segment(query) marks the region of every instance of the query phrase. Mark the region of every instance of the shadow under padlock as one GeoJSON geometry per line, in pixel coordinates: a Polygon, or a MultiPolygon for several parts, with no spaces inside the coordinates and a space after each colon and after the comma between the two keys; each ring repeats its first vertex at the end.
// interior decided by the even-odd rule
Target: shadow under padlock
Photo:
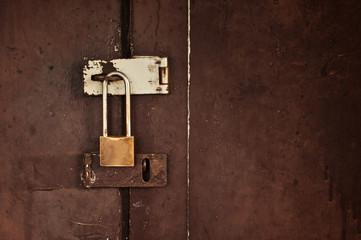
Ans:
{"type": "Polygon", "coordinates": [[[99,137],[100,152],[85,153],[83,161],[84,168],[81,177],[84,187],[88,189],[94,187],[158,187],[165,186],[167,182],[167,158],[166,154],[134,154],[134,138],[131,134],[130,99],[130,81],[126,75],[118,71],[114,71],[101,78],[103,82],[102,96],[103,106],[103,136],[99,137]],[[124,81],[125,86],[126,116],[126,136],[108,136],[108,112],[107,107],[108,81],[124,81]],[[119,79],[113,77],[121,77],[119,79]]]}

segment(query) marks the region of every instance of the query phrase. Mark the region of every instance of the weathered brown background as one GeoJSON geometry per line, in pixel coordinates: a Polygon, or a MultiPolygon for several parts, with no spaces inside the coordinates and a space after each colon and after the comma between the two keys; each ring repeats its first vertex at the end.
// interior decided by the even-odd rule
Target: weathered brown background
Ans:
{"type": "Polygon", "coordinates": [[[82,89],[82,66],[84,57],[107,58],[120,56],[113,50],[119,35],[117,31],[119,15],[119,1],[0,1],[0,57],[1,73],[0,104],[1,108],[0,129],[1,140],[0,145],[1,152],[0,159],[0,239],[18,240],[23,239],[104,239],[115,239],[121,232],[120,210],[121,202],[118,189],[104,189],[84,191],[80,185],[79,170],[83,152],[95,151],[98,147],[98,138],[101,131],[101,100],[83,95],[82,89]]]}
{"type": "MultiPolygon", "coordinates": [[[[108,59],[133,55],[153,55],[168,56],[170,65],[171,94],[166,96],[137,96],[132,98],[132,119],[137,153],[168,153],[168,187],[155,189],[132,189],[130,196],[130,239],[187,239],[187,208],[188,210],[190,239],[333,239],[338,240],[361,239],[361,179],[359,172],[361,168],[361,91],[360,44],[361,1],[314,1],[309,0],[237,1],[191,1],[191,76],[190,95],[187,99],[187,2],[167,0],[149,1],[132,1],[128,10],[126,0],[88,1],[42,1],[8,0],[0,2],[0,136],[0,239],[116,239],[127,234],[127,190],[110,189],[82,190],[78,170],[83,152],[96,150],[101,129],[101,99],[82,94],[82,66],[84,57],[108,59]],[[190,185],[189,206],[186,200],[187,100],[191,108],[190,127],[190,185]],[[131,38],[128,42],[128,25],[131,38]],[[125,14],[130,11],[130,20],[125,14]]],[[[122,98],[112,97],[110,106],[113,111],[111,132],[120,133],[122,126],[115,126],[122,98]]]]}
{"type": "Polygon", "coordinates": [[[190,225],[191,239],[360,239],[361,187],[361,127],[361,100],[360,35],[361,1],[317,1],[305,0],[251,1],[192,1],[192,62],[191,111],[191,164],[190,225]]]}

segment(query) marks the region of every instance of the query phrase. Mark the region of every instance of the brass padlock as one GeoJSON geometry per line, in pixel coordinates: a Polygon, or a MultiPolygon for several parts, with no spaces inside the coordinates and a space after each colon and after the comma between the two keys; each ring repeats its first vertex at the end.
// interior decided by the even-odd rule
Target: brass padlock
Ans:
{"type": "Polygon", "coordinates": [[[119,72],[111,72],[104,78],[102,95],[103,99],[103,136],[100,136],[100,165],[107,167],[129,167],[134,166],[134,138],[131,134],[130,109],[130,85],[129,80],[123,73],[119,72]],[[107,102],[108,82],[111,76],[117,76],[121,77],[125,84],[126,113],[126,137],[108,137],[107,116],[107,102]]]}

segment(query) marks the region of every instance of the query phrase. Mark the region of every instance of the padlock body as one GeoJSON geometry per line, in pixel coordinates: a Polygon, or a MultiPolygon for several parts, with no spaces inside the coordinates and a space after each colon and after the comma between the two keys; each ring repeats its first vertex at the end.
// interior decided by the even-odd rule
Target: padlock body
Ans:
{"type": "Polygon", "coordinates": [[[100,136],[100,165],[107,167],[130,167],[134,166],[134,136],[126,137],[106,137],[100,136]]]}

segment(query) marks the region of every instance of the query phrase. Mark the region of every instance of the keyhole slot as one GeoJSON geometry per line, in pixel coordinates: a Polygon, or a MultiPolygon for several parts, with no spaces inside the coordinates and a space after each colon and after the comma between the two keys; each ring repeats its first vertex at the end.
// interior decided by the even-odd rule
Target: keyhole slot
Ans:
{"type": "Polygon", "coordinates": [[[150,179],[150,160],[147,158],[146,158],[142,160],[142,178],[144,182],[148,182],[150,179]]]}

